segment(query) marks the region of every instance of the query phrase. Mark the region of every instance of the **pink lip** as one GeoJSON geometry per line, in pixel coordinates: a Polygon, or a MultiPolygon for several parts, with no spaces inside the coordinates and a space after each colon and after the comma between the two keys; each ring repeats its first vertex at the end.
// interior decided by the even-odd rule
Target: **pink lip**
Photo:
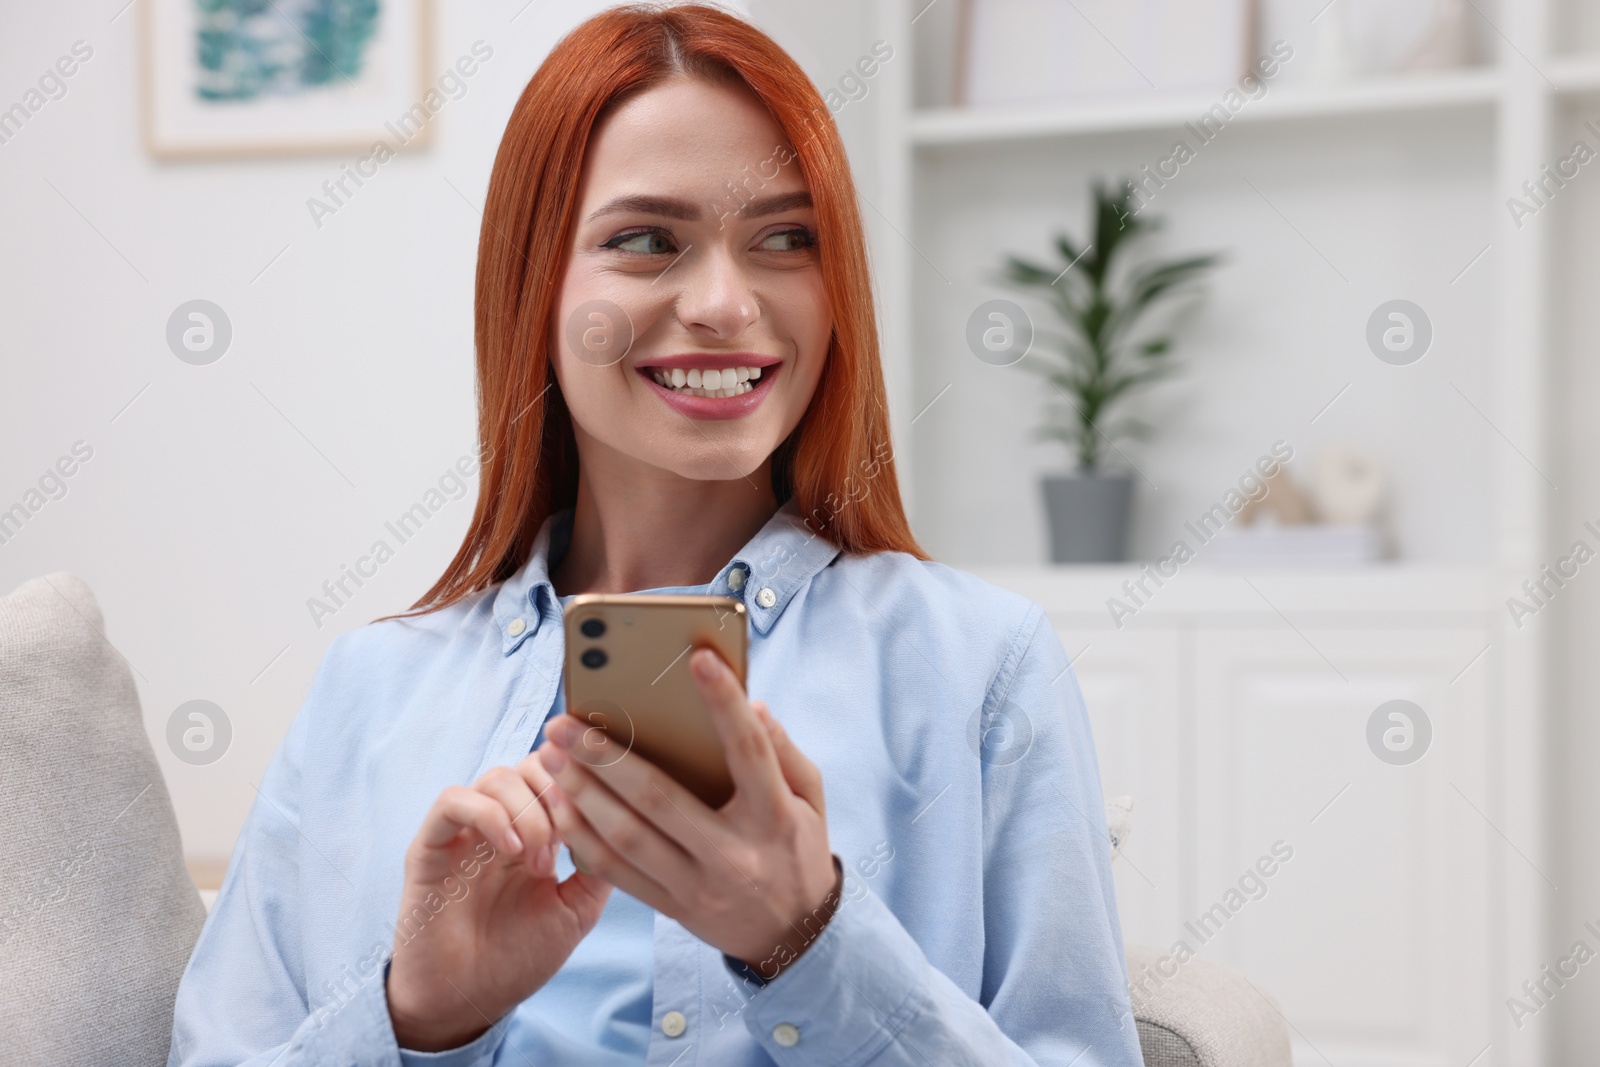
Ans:
{"type": "Polygon", "coordinates": [[[677,355],[648,357],[635,364],[635,369],[658,368],[664,369],[683,368],[720,369],[742,366],[754,366],[765,368],[782,362],[781,357],[759,355],[752,353],[715,354],[709,353],[686,353],[677,355]]]}
{"type": "MultiPolygon", "coordinates": [[[[733,397],[701,397],[675,392],[654,381],[647,371],[649,367],[685,366],[685,361],[676,360],[672,363],[656,362],[636,365],[640,376],[670,407],[691,418],[709,420],[723,420],[740,418],[750,414],[762,403],[771,383],[780,373],[781,368],[766,372],[754,382],[751,390],[733,397]]],[[[755,365],[766,368],[781,364],[781,359],[768,362],[762,356],[751,362],[751,357],[726,357],[730,359],[741,358],[747,362],[723,362],[723,366],[755,365]]],[[[722,369],[711,362],[721,357],[697,357],[692,366],[713,369],[722,369]]]]}

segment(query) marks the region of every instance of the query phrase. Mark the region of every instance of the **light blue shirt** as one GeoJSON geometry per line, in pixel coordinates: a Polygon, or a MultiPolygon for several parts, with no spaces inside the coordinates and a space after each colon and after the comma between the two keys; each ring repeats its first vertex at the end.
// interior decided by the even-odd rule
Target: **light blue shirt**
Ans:
{"type": "MultiPolygon", "coordinates": [[[[807,1067],[1025,1065],[1137,1067],[1141,1060],[1129,1003],[1103,804],[1090,727],[1066,653],[1039,606],[963,572],[901,553],[845,554],[807,529],[790,502],[706,586],[689,589],[742,598],[752,628],[748,683],[823,774],[830,845],[845,869],[844,903],[801,957],[765,986],[738,975],[719,951],[619,890],[557,976],[471,1045],[435,1055],[399,1051],[389,1022],[383,980],[396,932],[405,851],[439,792],[520,760],[539,742],[546,719],[561,711],[562,607],[547,575],[570,539],[570,509],[545,523],[524,566],[509,579],[432,615],[372,623],[336,638],[265,777],[178,993],[170,1065],[620,1067],[807,1067]],[[669,1037],[662,1024],[670,1012],[682,1032],[669,1037]]],[[[557,875],[573,870],[563,850],[557,875]]]]}

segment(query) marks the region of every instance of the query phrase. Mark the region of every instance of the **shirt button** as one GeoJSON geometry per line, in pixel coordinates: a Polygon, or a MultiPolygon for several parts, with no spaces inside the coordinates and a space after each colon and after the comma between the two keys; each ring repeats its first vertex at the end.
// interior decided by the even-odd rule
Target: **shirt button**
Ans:
{"type": "Polygon", "coordinates": [[[745,583],[746,577],[746,573],[744,569],[739,567],[735,567],[729,571],[727,578],[729,587],[734,591],[738,591],[742,589],[745,583]]]}
{"type": "Polygon", "coordinates": [[[524,632],[526,625],[523,619],[519,617],[512,620],[507,627],[507,633],[512,637],[518,636],[524,632]]]}
{"type": "Polygon", "coordinates": [[[774,591],[770,588],[763,588],[758,593],[756,599],[758,604],[764,608],[771,608],[776,604],[777,597],[774,591]]]}
{"type": "Polygon", "coordinates": [[[798,1042],[800,1036],[798,1028],[791,1024],[786,1022],[777,1024],[773,1029],[772,1034],[773,1041],[780,1046],[787,1048],[795,1046],[798,1042]]]}
{"type": "Polygon", "coordinates": [[[680,1036],[686,1031],[687,1021],[683,1013],[675,1010],[666,1013],[662,1018],[661,1027],[663,1033],[670,1038],[675,1038],[680,1036]]]}

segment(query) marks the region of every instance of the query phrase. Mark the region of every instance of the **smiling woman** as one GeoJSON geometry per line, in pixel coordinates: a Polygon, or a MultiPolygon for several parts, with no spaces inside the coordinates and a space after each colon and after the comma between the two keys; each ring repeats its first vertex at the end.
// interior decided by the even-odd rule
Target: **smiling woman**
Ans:
{"type": "Polygon", "coordinates": [[[267,775],[178,995],[172,1064],[622,1065],[1107,1064],[1137,1064],[1098,775],[1086,713],[1064,649],[1037,605],[928,559],[911,536],[896,486],[862,230],[844,151],[821,98],[793,60],[754,27],[716,8],[686,5],[615,8],[579,26],[545,59],[513,111],[491,177],[480,238],[475,325],[483,465],[475,514],[456,558],[412,610],[337,637],[267,775]],[[566,708],[562,606],[580,594],[642,592],[730,597],[749,628],[747,684],[709,648],[681,652],[727,760],[733,797],[714,809],[639,753],[615,747],[566,708]],[[461,887],[465,862],[478,862],[470,894],[461,887]]]}

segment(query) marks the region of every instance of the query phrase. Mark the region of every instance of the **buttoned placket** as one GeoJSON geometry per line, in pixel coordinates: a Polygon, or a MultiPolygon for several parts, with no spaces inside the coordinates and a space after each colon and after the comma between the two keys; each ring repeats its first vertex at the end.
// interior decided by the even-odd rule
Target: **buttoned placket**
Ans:
{"type": "Polygon", "coordinates": [[[699,939],[674,920],[656,911],[653,924],[653,967],[652,1026],[646,1062],[651,1067],[667,1067],[698,1062],[700,1057],[692,1050],[706,1039],[704,1004],[699,962],[704,947],[699,939]]]}

